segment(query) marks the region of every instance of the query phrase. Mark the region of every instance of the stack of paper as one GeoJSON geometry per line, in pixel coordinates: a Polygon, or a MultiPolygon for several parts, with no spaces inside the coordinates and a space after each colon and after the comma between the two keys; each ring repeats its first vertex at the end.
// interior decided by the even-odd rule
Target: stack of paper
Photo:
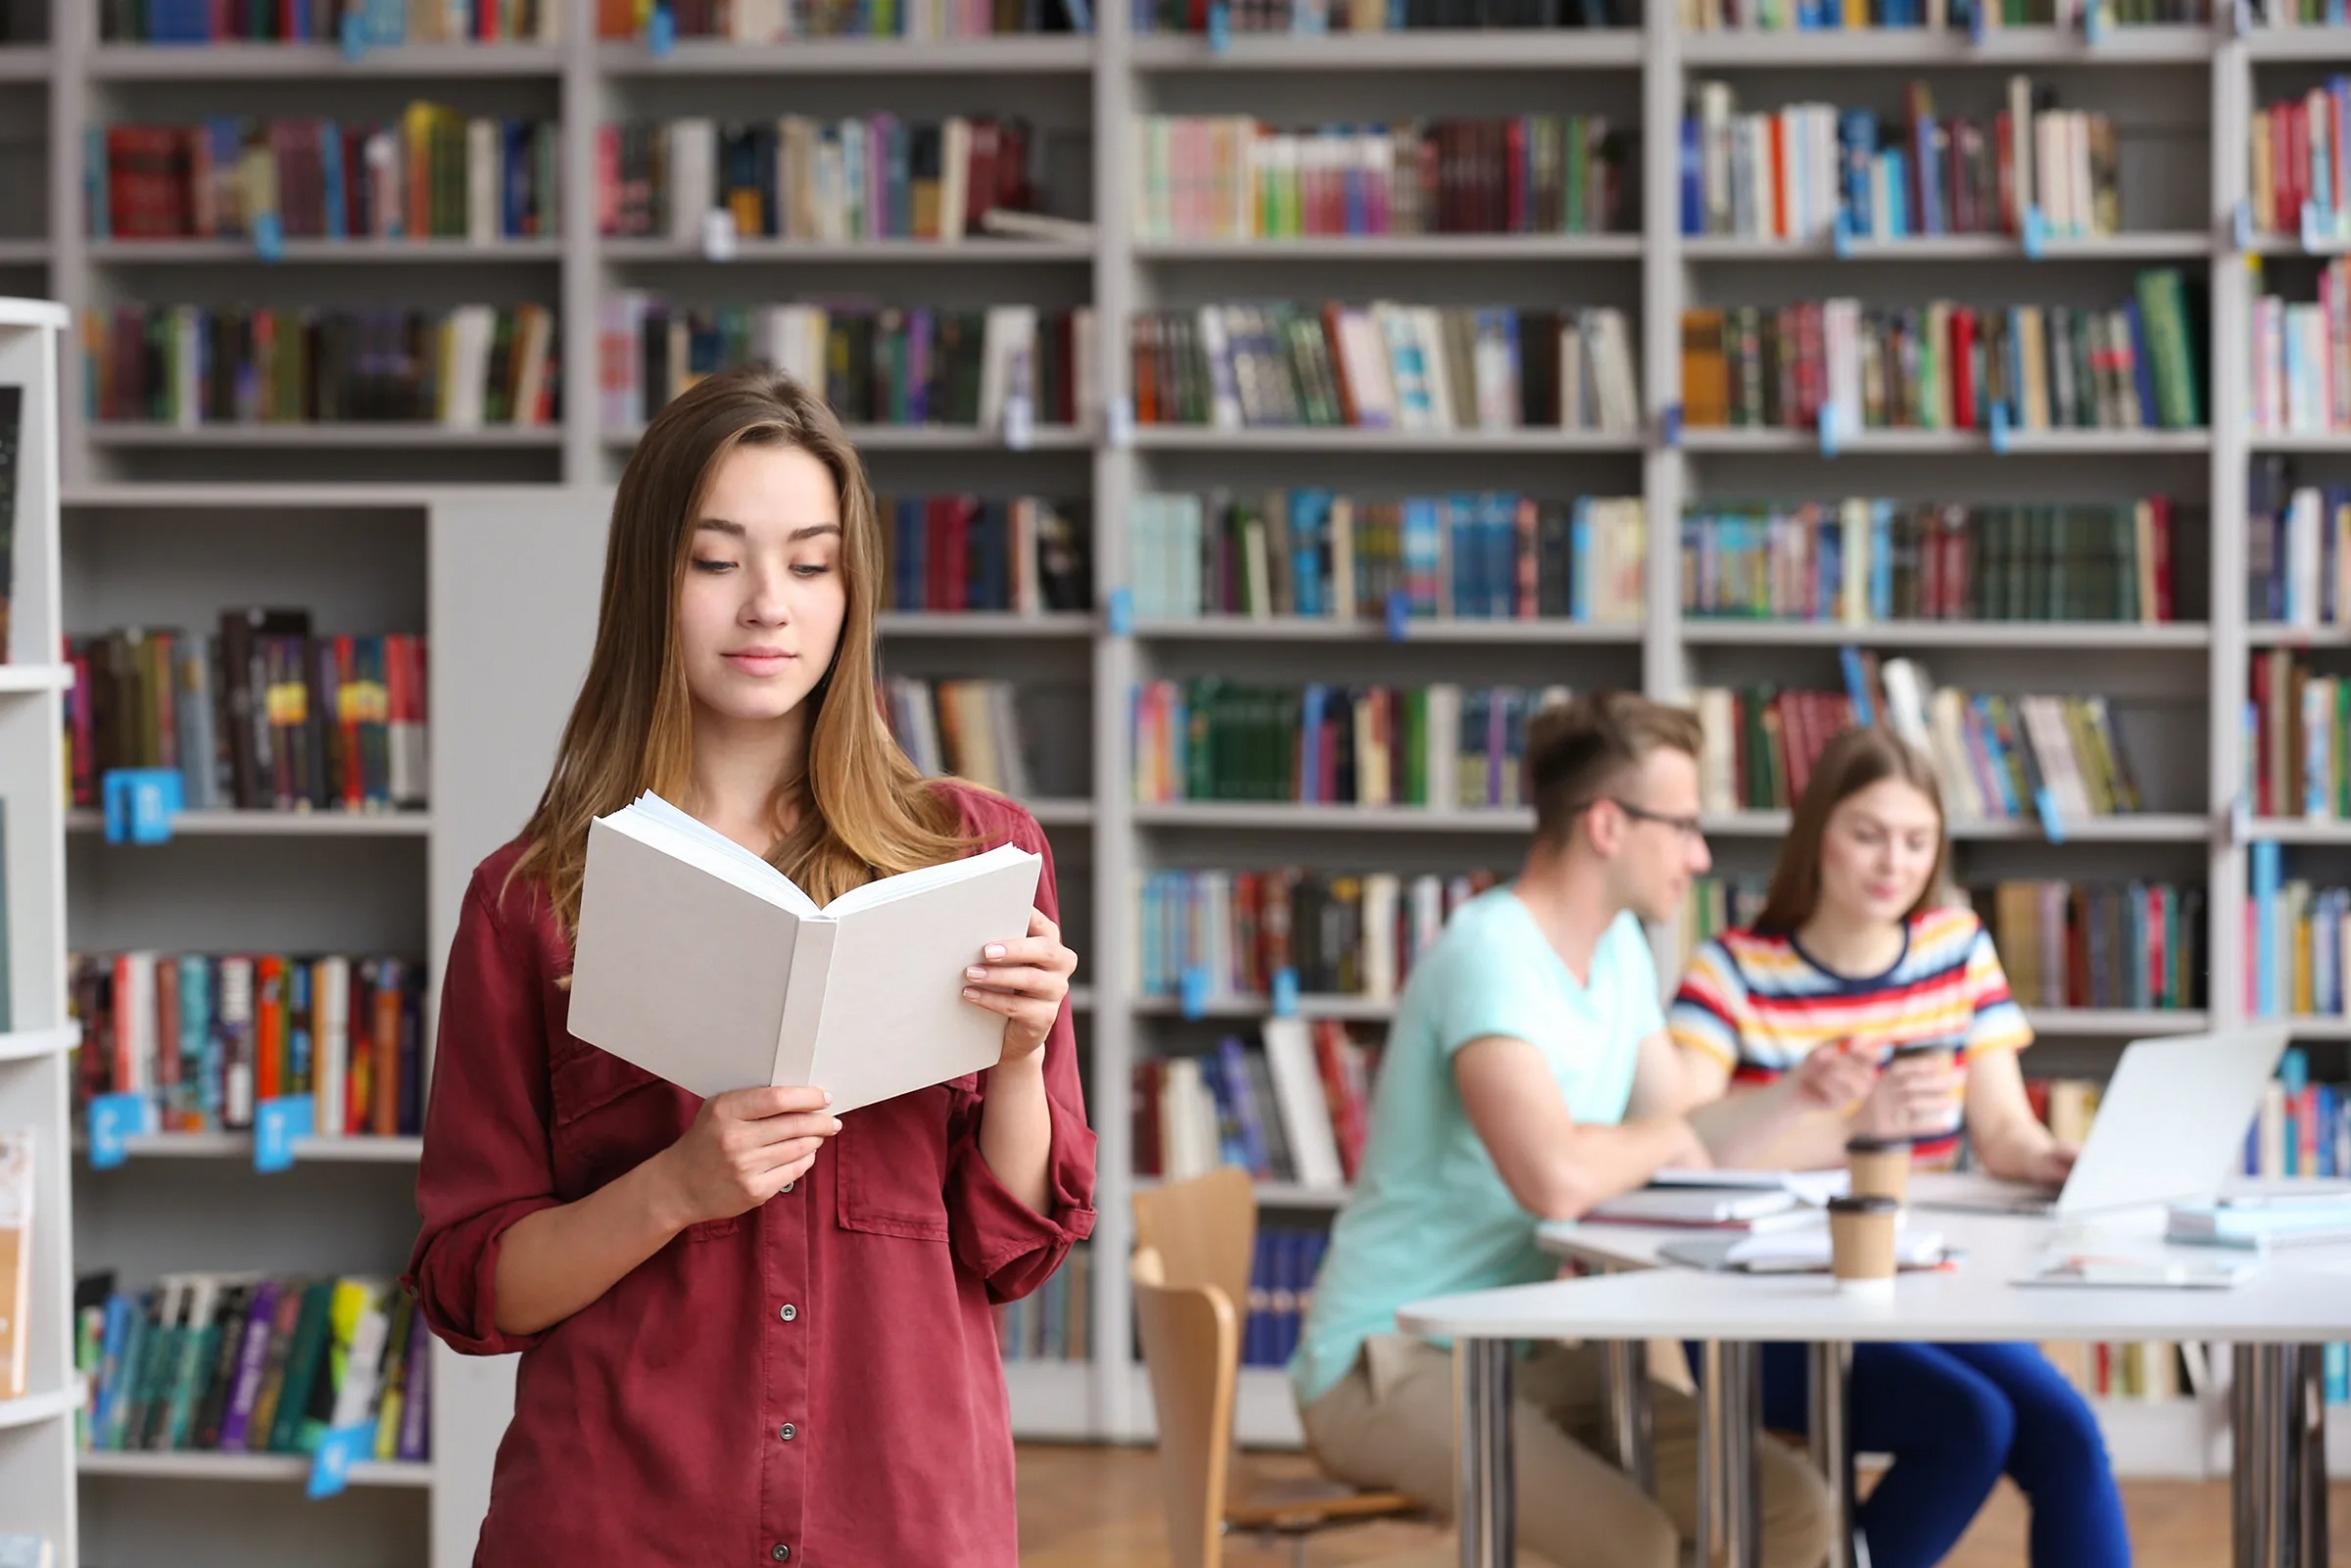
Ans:
{"type": "Polygon", "coordinates": [[[2280,1246],[2351,1240],[2351,1188],[2332,1185],[2309,1191],[2276,1190],[2235,1195],[2209,1202],[2174,1202],[2168,1206],[2166,1235],[2168,1240],[2257,1251],[2280,1246]]]}

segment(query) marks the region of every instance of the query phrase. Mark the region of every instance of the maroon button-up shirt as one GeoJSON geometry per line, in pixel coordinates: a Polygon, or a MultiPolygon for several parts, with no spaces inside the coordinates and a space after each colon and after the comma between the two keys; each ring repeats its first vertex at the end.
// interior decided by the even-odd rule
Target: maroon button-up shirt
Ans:
{"type": "MultiPolygon", "coordinates": [[[[691,1227],[578,1313],[538,1335],[505,1335],[495,1327],[494,1280],[502,1233],[528,1213],[583,1197],[677,1140],[696,1114],[698,1098],[567,1034],[569,951],[539,890],[519,881],[499,896],[519,842],[485,860],[469,885],[444,978],[437,1052],[417,1187],[423,1227],[406,1276],[432,1329],[460,1353],[521,1352],[514,1419],[500,1446],[476,1560],[480,1568],[721,1568],[783,1562],[815,1568],[1008,1568],[1017,1562],[1012,1438],[991,1305],[1033,1291],[1093,1227],[1094,1137],[1087,1124],[1069,1010],[1065,1004],[1043,1050],[1052,1126],[1048,1213],[1034,1213],[997,1181],[979,1149],[985,1073],[854,1110],[794,1187],[744,1215],[691,1227]]],[[[1009,841],[1046,856],[1036,905],[1058,919],[1050,852],[1035,821],[1019,807],[967,788],[950,787],[982,848],[1009,841]]]]}

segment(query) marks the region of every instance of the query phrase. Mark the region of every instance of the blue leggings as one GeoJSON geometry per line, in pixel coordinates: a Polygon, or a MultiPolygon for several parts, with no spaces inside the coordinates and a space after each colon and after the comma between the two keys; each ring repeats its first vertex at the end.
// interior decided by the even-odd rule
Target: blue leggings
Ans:
{"type": "MultiPolygon", "coordinates": [[[[2038,1568],[2127,1568],[2132,1556],[2121,1502],[2094,1415],[2072,1385],[2030,1344],[1856,1344],[1849,1382],[1853,1451],[1891,1455],[1894,1461],[1856,1513],[1875,1568],[1930,1568],[1955,1547],[2003,1472],[2015,1481],[2031,1502],[2030,1560],[2038,1568]]],[[[1807,1353],[1802,1345],[1768,1344],[1761,1356],[1765,1422],[1777,1431],[1808,1429],[1807,1353]]]]}

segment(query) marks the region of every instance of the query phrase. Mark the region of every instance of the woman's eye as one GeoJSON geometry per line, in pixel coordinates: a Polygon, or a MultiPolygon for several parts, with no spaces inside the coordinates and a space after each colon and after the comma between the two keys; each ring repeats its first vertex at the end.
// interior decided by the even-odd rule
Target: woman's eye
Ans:
{"type": "Polygon", "coordinates": [[[814,579],[828,574],[832,568],[828,564],[820,563],[810,564],[804,563],[793,566],[792,570],[795,576],[805,579],[814,579]]]}
{"type": "Polygon", "coordinates": [[[733,570],[735,563],[725,560],[696,557],[691,564],[696,571],[715,574],[733,570]]]}

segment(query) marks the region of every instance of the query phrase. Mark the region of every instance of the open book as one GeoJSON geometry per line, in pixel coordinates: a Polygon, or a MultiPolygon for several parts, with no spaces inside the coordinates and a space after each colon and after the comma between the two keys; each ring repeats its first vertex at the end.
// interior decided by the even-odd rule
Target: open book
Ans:
{"type": "Polygon", "coordinates": [[[963,968],[978,961],[985,944],[1025,937],[1041,871],[1041,857],[1009,844],[967,858],[875,880],[822,907],[764,860],[649,791],[632,804],[591,824],[568,1022],[572,1034],[700,1096],[751,1086],[815,1084],[830,1091],[834,1115],[995,1065],[1001,1053],[1004,1018],[962,1000],[963,968]]]}

